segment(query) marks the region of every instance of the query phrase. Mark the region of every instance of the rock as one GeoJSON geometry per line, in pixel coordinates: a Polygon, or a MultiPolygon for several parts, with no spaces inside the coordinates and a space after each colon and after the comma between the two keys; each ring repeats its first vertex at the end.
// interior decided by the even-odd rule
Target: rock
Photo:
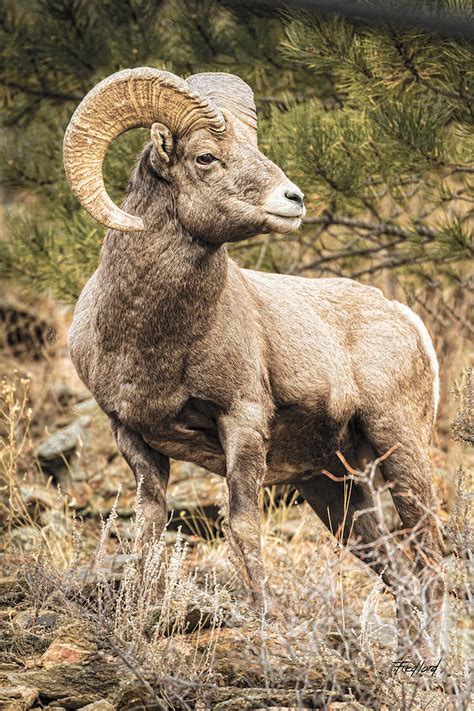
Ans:
{"type": "Polygon", "coordinates": [[[66,383],[54,383],[51,389],[52,395],[56,397],[60,405],[67,406],[73,402],[77,403],[85,401],[90,398],[90,392],[85,389],[78,389],[66,383]]]}
{"type": "Polygon", "coordinates": [[[99,407],[95,399],[89,397],[89,398],[77,403],[73,409],[76,414],[81,415],[99,410],[99,407]]]}
{"type": "MultiPolygon", "coordinates": [[[[121,683],[110,697],[115,705],[116,708],[124,711],[129,709],[139,711],[147,709],[155,711],[160,711],[164,709],[172,708],[158,692],[153,696],[147,688],[135,679],[131,680],[127,683],[121,683]],[[156,702],[159,698],[159,703],[156,702]]],[[[186,708],[192,708],[190,705],[186,708]]],[[[173,708],[180,708],[176,706],[173,708]]]]}
{"type": "Polygon", "coordinates": [[[43,486],[36,484],[24,485],[19,487],[20,493],[23,500],[27,505],[40,507],[46,509],[55,507],[57,503],[57,492],[43,486]]]}
{"type": "MultiPolygon", "coordinates": [[[[231,687],[260,687],[265,684],[266,674],[265,666],[258,651],[262,647],[258,629],[246,631],[244,636],[241,630],[224,626],[216,637],[215,631],[202,630],[191,640],[199,653],[205,653],[209,644],[213,643],[214,653],[213,673],[220,675],[225,685],[231,687]]],[[[278,669],[279,676],[283,679],[291,679],[298,678],[299,670],[297,659],[281,646],[278,638],[269,637],[266,641],[265,655],[273,669],[278,669]]],[[[352,676],[349,664],[344,662],[338,655],[326,649],[324,663],[314,665],[307,673],[307,685],[312,688],[324,687],[326,677],[325,668],[332,666],[337,669],[338,679],[341,683],[351,683],[352,676]]],[[[266,705],[297,706],[294,694],[289,702],[267,703],[266,705]]]]}
{"type": "Polygon", "coordinates": [[[322,692],[318,692],[309,688],[303,689],[298,694],[299,700],[294,690],[280,689],[267,689],[259,687],[240,688],[230,687],[216,687],[205,694],[205,700],[214,711],[250,711],[250,709],[261,709],[266,711],[270,709],[282,711],[292,709],[299,711],[306,708],[326,708],[326,700],[322,692]]]}
{"type": "Polygon", "coordinates": [[[11,544],[25,552],[29,552],[37,549],[41,542],[41,535],[40,531],[32,526],[21,526],[23,527],[16,528],[12,530],[11,539],[11,544]]]}
{"type": "MultiPolygon", "coordinates": [[[[190,634],[198,630],[208,629],[212,627],[223,625],[223,620],[218,620],[214,612],[209,610],[202,610],[195,606],[191,605],[186,611],[183,622],[183,633],[190,634]]],[[[150,638],[152,637],[155,629],[160,622],[161,613],[161,609],[158,607],[150,611],[146,620],[144,630],[145,634],[150,638]]],[[[169,619],[161,631],[163,635],[168,636],[176,632],[176,621],[171,614],[169,619]]]]}
{"type": "Polygon", "coordinates": [[[82,711],[115,711],[116,707],[111,703],[104,699],[96,701],[86,706],[82,707],[82,711]]]}
{"type": "Polygon", "coordinates": [[[102,655],[95,657],[90,657],[83,663],[59,663],[48,668],[10,673],[6,675],[10,684],[29,686],[38,689],[43,703],[66,708],[79,708],[110,695],[119,686],[119,682],[127,678],[128,672],[122,668],[118,671],[116,662],[110,657],[102,655]]]}
{"type": "Polygon", "coordinates": [[[43,469],[54,474],[59,470],[67,468],[67,463],[87,436],[86,430],[92,419],[86,415],[82,415],[74,420],[71,424],[57,431],[40,444],[35,451],[35,455],[43,469]]]}
{"type": "Polygon", "coordinates": [[[49,610],[41,610],[38,612],[34,609],[28,609],[18,612],[14,619],[14,625],[23,629],[28,630],[34,627],[41,627],[45,630],[50,630],[55,628],[60,620],[61,617],[59,613],[49,610]]]}
{"type": "Polygon", "coordinates": [[[67,519],[64,511],[53,509],[52,510],[44,511],[40,514],[40,523],[43,528],[54,532],[54,533],[58,539],[66,540],[67,534],[67,519]]]}
{"type": "Polygon", "coordinates": [[[39,695],[39,689],[22,685],[0,688],[0,709],[4,710],[9,709],[21,709],[22,711],[30,708],[39,695]]]}
{"type": "Polygon", "coordinates": [[[96,694],[76,694],[60,698],[59,701],[62,705],[61,707],[67,710],[72,709],[82,709],[91,705],[91,704],[96,702],[98,698],[96,694]]]}
{"type": "Polygon", "coordinates": [[[137,554],[116,554],[114,555],[104,555],[102,559],[104,572],[113,574],[123,572],[124,567],[130,564],[138,563],[142,558],[137,554]]]}
{"type": "Polygon", "coordinates": [[[205,475],[197,476],[196,473],[188,478],[170,483],[167,494],[168,502],[168,508],[176,511],[193,509],[214,507],[222,486],[222,479],[215,476],[205,475]]]}
{"type": "MultiPolygon", "coordinates": [[[[242,629],[224,626],[219,632],[203,630],[189,636],[189,643],[194,653],[205,654],[211,643],[214,655],[213,672],[223,686],[234,690],[232,695],[224,696],[217,689],[215,698],[206,694],[203,698],[214,711],[228,709],[255,709],[259,707],[295,707],[326,708],[328,701],[326,692],[327,670],[332,668],[341,687],[349,688],[355,684],[354,670],[349,662],[323,645],[313,657],[311,666],[305,669],[305,688],[301,690],[303,694],[296,696],[294,681],[300,678],[301,668],[298,645],[282,645],[280,636],[271,632],[272,625],[265,636],[265,654],[260,653],[262,649],[261,626],[242,629]],[[265,685],[270,668],[274,688],[266,690],[265,685]],[[253,690],[246,696],[247,689],[253,690]]],[[[368,673],[366,679],[369,688],[373,688],[374,678],[368,673]]]]}
{"type": "MultiPolygon", "coordinates": [[[[18,645],[22,650],[21,660],[25,667],[37,666],[41,658],[40,655],[44,653],[52,643],[56,629],[59,624],[60,617],[59,613],[47,610],[38,611],[34,609],[20,610],[10,623],[10,629],[4,630],[4,637],[9,638],[14,645],[18,645]]],[[[0,639],[2,636],[2,631],[0,631],[0,639]]],[[[21,678],[17,683],[22,683],[21,678]]]]}
{"type": "Polygon", "coordinates": [[[54,640],[42,657],[42,664],[45,669],[48,669],[59,664],[69,663],[70,664],[78,663],[83,661],[91,654],[90,650],[81,648],[71,643],[59,640],[54,640]]]}
{"type": "Polygon", "coordinates": [[[101,568],[97,570],[93,563],[77,566],[74,571],[73,576],[74,581],[84,588],[83,593],[90,587],[92,588],[91,592],[96,588],[97,582],[99,576],[106,578],[109,583],[122,580],[124,569],[129,564],[134,563],[138,564],[141,559],[137,554],[117,554],[113,555],[104,555],[102,559],[102,564],[101,568]]]}

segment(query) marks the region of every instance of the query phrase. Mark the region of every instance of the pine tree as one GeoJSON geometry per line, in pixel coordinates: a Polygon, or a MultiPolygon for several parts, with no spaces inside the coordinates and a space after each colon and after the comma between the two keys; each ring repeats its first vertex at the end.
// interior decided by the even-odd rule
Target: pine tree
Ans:
{"type": "Polygon", "coordinates": [[[474,57],[472,44],[459,38],[444,38],[418,31],[351,23],[336,15],[323,19],[313,16],[288,17],[283,50],[289,59],[313,71],[316,78],[322,75],[332,88],[332,107],[319,98],[290,108],[288,112],[273,115],[273,135],[294,134],[286,150],[277,151],[278,157],[314,195],[312,224],[335,236],[333,240],[323,240],[319,230],[308,230],[311,260],[298,263],[297,271],[348,272],[358,278],[386,269],[399,269],[429,279],[435,275],[458,279],[460,262],[473,256],[468,221],[472,195],[474,144],[471,128],[474,114],[474,57]]]}
{"type": "MultiPolygon", "coordinates": [[[[230,71],[238,74],[254,87],[259,110],[261,147],[305,190],[309,215],[303,229],[293,236],[259,237],[231,248],[236,258],[245,266],[316,276],[343,275],[371,281],[387,273],[409,285],[449,283],[468,289],[468,260],[473,258],[468,222],[472,203],[474,84],[474,46],[464,38],[345,19],[339,15],[288,11],[226,0],[109,0],[98,4],[80,0],[36,0],[5,3],[0,12],[0,41],[4,49],[0,76],[4,108],[2,151],[8,239],[0,240],[0,270],[33,288],[50,290],[63,301],[74,300],[97,262],[104,229],[87,216],[70,193],[63,174],[61,154],[62,137],[70,115],[84,94],[103,77],[124,67],[151,65],[185,76],[196,71],[230,71]]],[[[106,159],[105,174],[111,194],[119,202],[135,157],[147,139],[146,130],[134,131],[115,142],[106,159]]],[[[468,17],[472,12],[472,0],[445,0],[444,7],[468,17]]]]}

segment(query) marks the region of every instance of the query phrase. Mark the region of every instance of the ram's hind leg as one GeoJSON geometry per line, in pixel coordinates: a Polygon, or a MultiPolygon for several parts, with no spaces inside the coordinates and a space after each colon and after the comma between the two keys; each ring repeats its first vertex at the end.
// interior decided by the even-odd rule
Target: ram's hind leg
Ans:
{"type": "Polygon", "coordinates": [[[305,499],[315,511],[324,523],[342,543],[346,544],[351,540],[351,551],[372,569],[381,576],[388,589],[394,594],[397,612],[398,634],[397,654],[411,652],[411,644],[415,653],[420,652],[422,657],[425,650],[418,640],[419,632],[419,621],[411,606],[412,595],[407,597],[403,594],[406,577],[402,571],[408,569],[406,557],[393,545],[388,544],[387,533],[374,510],[371,493],[363,486],[358,485],[354,481],[343,483],[336,482],[323,475],[318,475],[297,485],[305,499]]]}
{"type": "Polygon", "coordinates": [[[350,477],[339,461],[328,467],[332,476],[337,476],[338,482],[324,474],[316,475],[297,484],[298,488],[305,499],[315,511],[329,530],[344,544],[351,542],[351,552],[381,576],[388,589],[394,594],[396,603],[399,634],[398,650],[408,651],[407,644],[415,644],[414,651],[422,653],[427,650],[419,639],[420,627],[418,615],[413,610],[413,594],[406,595],[407,582],[414,577],[410,572],[411,561],[395,542],[390,540],[390,535],[378,510],[380,502],[374,502],[372,490],[367,483],[359,483],[350,477]]]}
{"type": "Polygon", "coordinates": [[[368,432],[372,444],[380,455],[394,445],[397,446],[381,465],[382,476],[390,486],[392,498],[403,525],[403,534],[411,550],[411,572],[407,573],[405,591],[396,595],[400,631],[406,630],[421,654],[437,655],[441,626],[441,612],[444,588],[441,574],[442,564],[442,544],[434,509],[434,495],[428,445],[423,443],[424,438],[400,413],[398,431],[394,431],[392,418],[389,426],[381,417],[368,432]],[[420,627],[421,618],[424,624],[420,627]]]}
{"type": "Polygon", "coordinates": [[[354,543],[353,553],[369,566],[378,574],[384,574],[386,566],[386,553],[384,542],[380,541],[381,533],[371,494],[368,488],[348,479],[346,470],[340,464],[330,467],[332,476],[337,476],[338,482],[324,474],[315,475],[311,478],[303,480],[297,483],[297,487],[307,502],[313,509],[326,526],[343,544],[347,544],[350,538],[354,543]]]}

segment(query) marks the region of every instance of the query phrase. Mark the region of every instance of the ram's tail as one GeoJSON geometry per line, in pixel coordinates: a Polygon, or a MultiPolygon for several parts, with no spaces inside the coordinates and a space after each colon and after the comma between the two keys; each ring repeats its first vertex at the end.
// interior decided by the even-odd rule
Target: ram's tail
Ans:
{"type": "Polygon", "coordinates": [[[436,418],[439,402],[439,393],[440,389],[439,380],[439,366],[432,340],[426,327],[422,320],[414,311],[404,304],[394,300],[394,303],[404,315],[416,328],[420,336],[426,353],[430,362],[433,373],[433,394],[434,418],[436,418]]]}

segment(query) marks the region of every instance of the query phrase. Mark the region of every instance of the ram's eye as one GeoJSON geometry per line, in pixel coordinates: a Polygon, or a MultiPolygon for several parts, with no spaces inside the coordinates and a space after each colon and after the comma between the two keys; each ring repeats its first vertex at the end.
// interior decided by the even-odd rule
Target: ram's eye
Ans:
{"type": "Polygon", "coordinates": [[[200,154],[196,159],[196,162],[201,165],[209,165],[218,159],[210,153],[200,154]]]}

